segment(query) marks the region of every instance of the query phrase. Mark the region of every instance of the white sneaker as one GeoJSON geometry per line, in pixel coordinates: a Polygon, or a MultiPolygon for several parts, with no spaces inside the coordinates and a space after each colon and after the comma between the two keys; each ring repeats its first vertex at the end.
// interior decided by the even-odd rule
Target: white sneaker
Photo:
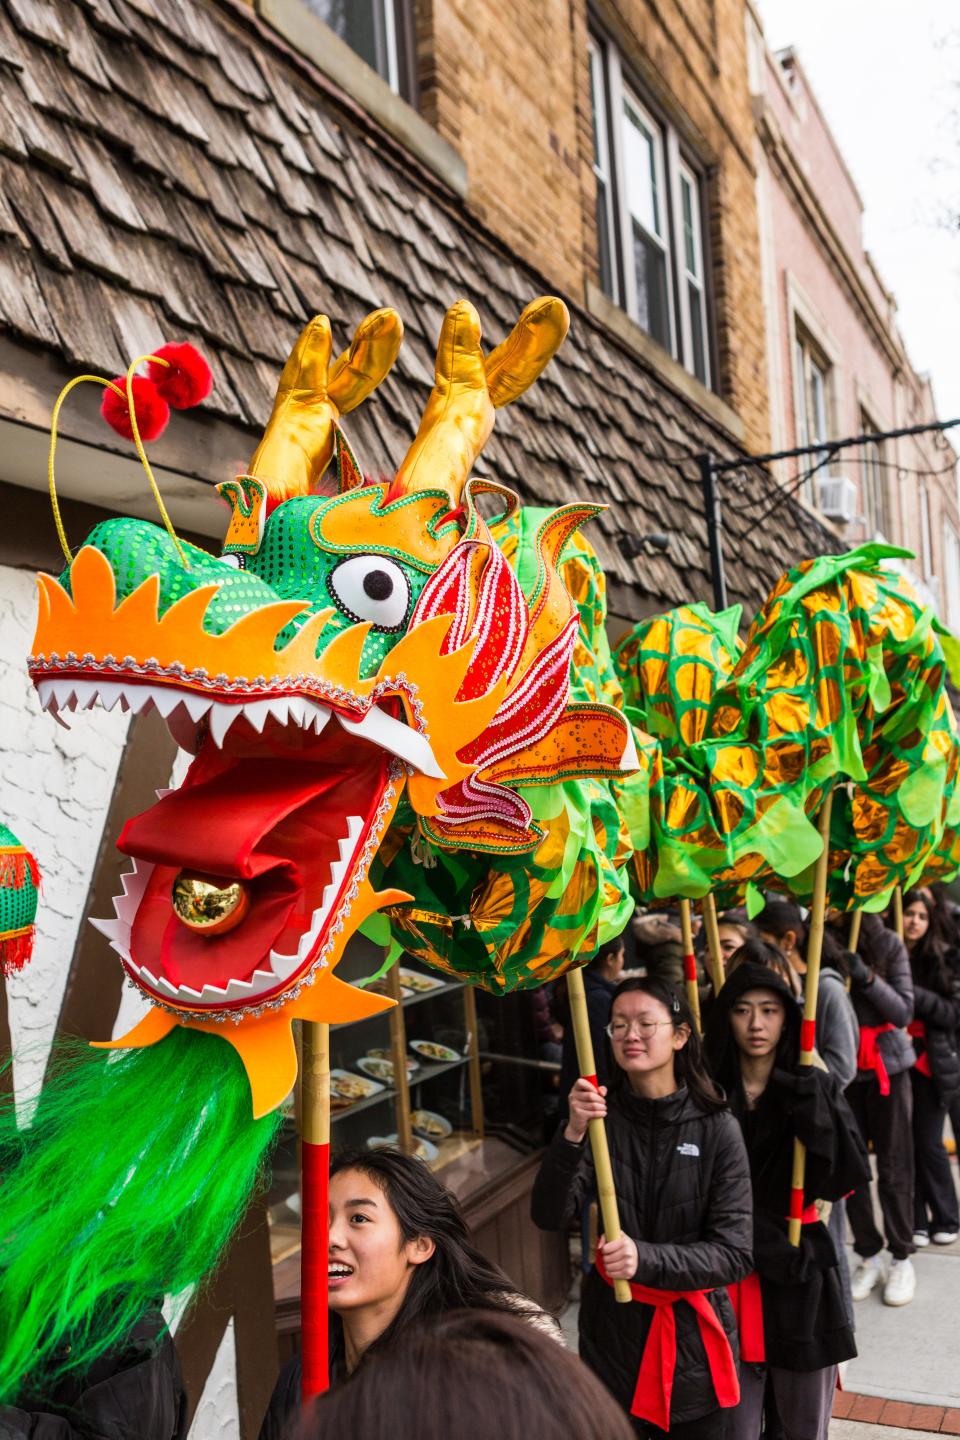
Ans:
{"type": "Polygon", "coordinates": [[[901,1306],[911,1303],[914,1297],[916,1281],[914,1268],[909,1258],[892,1261],[883,1294],[883,1302],[890,1306],[901,1306]]]}
{"type": "Polygon", "coordinates": [[[882,1278],[882,1269],[879,1255],[860,1259],[853,1274],[851,1281],[852,1296],[854,1300],[862,1300],[868,1296],[882,1278]]]}
{"type": "Polygon", "coordinates": [[[918,1248],[923,1248],[929,1246],[930,1242],[930,1234],[925,1230],[918,1230],[913,1233],[913,1243],[918,1248]]]}
{"type": "Polygon", "coordinates": [[[940,1245],[948,1245],[954,1243],[960,1235],[959,1231],[935,1231],[932,1236],[933,1243],[940,1245]]]}

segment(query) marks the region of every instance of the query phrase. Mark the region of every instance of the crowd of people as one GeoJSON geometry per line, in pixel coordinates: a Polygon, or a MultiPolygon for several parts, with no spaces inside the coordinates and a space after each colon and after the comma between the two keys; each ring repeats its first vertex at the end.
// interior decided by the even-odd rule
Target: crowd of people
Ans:
{"type": "MultiPolygon", "coordinates": [[[[498,1440],[624,1440],[631,1435],[696,1440],[826,1440],[840,1363],[856,1355],[856,1307],[878,1286],[887,1305],[906,1306],[915,1295],[914,1250],[958,1239],[957,1191],[946,1145],[960,1123],[960,924],[948,894],[920,888],[903,896],[903,939],[879,916],[862,915],[856,945],[850,947],[849,916],[828,916],[818,990],[815,1064],[800,1065],[806,917],[791,901],[772,898],[752,921],[739,911],[719,919],[724,983],[715,995],[704,971],[700,991],[702,1036],[684,994],[679,938],[667,913],[636,918],[626,935],[599,948],[584,975],[598,1083],[579,1077],[562,984],[538,996],[535,1019],[540,1042],[559,1074],[561,1112],[534,1185],[531,1216],[539,1227],[589,1238],[588,1216],[597,1188],[588,1128],[594,1118],[605,1121],[622,1230],[586,1255],[579,1310],[579,1358],[566,1348],[560,1325],[474,1248],[455,1202],[425,1163],[390,1150],[340,1154],[331,1167],[329,1253],[330,1391],[303,1409],[297,1359],[282,1372],[263,1423],[260,1440],[382,1440],[496,1436],[498,1440]],[[806,1148],[802,1203],[790,1201],[795,1139],[806,1148]],[[873,1150],[881,1225],[875,1221],[869,1151],[873,1150]],[[788,1239],[788,1214],[800,1218],[799,1245],[788,1239]],[[629,1285],[630,1304],[617,1303],[617,1281],[629,1285]],[[846,1251],[848,1228],[857,1262],[850,1276],[846,1251]]],[[[52,1407],[0,1408],[0,1433],[35,1440],[70,1440],[75,1434],[184,1440],[186,1409],[170,1339],[133,1338],[86,1390],[52,1407]],[[85,1417],[82,1432],[66,1417],[79,1409],[85,1417]]]]}

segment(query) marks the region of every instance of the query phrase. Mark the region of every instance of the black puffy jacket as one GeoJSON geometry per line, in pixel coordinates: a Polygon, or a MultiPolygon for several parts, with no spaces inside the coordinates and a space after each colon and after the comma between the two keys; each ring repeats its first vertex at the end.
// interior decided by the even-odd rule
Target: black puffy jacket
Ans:
{"type": "Polygon", "coordinates": [[[123,1343],[101,1357],[81,1379],[66,1379],[42,1397],[23,1396],[16,1405],[0,1405],[0,1440],[184,1440],[187,1428],[187,1403],[175,1348],[159,1312],[148,1313],[123,1343]]]}
{"type": "Polygon", "coordinates": [[[947,1106],[960,1092],[960,1060],[957,1031],[960,1026],[960,956],[954,951],[947,956],[948,984],[940,983],[933,989],[933,977],[911,957],[911,965],[914,972],[914,1018],[923,1024],[924,1036],[914,1038],[914,1047],[918,1058],[926,1052],[932,1079],[942,1105],[947,1106]]]}
{"type": "Polygon", "coordinates": [[[804,1204],[838,1200],[870,1177],[869,1160],[854,1118],[835,1076],[813,1066],[798,1067],[801,1014],[781,977],[760,964],[746,963],[732,972],[713,1006],[704,1044],[714,1077],[722,1085],[743,1128],[750,1165],[754,1205],[754,1262],[761,1286],[767,1364],[807,1373],[855,1356],[856,1349],[842,1293],[836,1251],[825,1224],[819,1219],[802,1226],[799,1248],[789,1245],[787,1219],[790,1203],[794,1139],[807,1145],[804,1204]],[[742,1086],[738,1052],[730,1026],[730,1009],[748,990],[770,990],[780,998],[786,1018],[774,1069],[755,1109],[748,1109],[742,1086]]]}
{"type": "MultiPolygon", "coordinates": [[[[624,1087],[610,1096],[606,1123],[622,1229],[637,1243],[639,1257],[635,1280],[642,1285],[671,1290],[711,1289],[710,1301],[737,1352],[736,1326],[725,1286],[744,1276],[751,1267],[751,1208],[749,1170],[739,1127],[728,1111],[703,1112],[684,1088],[659,1100],[643,1100],[624,1087]]],[[[593,1268],[584,1283],[580,1308],[580,1355],[608,1387],[625,1410],[629,1412],[654,1308],[639,1302],[619,1306],[610,1288],[593,1268]]],[[[559,1131],[547,1151],[532,1192],[532,1218],[542,1230],[566,1229],[596,1188],[589,1144],[573,1145],[559,1131]]],[[[672,1425],[709,1414],[717,1405],[694,1312],[685,1304],[676,1304],[677,1363],[671,1410],[672,1425]]]]}

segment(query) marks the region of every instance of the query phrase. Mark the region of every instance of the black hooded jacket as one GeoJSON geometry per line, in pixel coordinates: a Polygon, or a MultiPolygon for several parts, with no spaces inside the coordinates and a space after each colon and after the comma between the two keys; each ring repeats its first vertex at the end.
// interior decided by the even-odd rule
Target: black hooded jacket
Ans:
{"type": "Polygon", "coordinates": [[[947,957],[941,975],[939,967],[914,954],[910,957],[914,981],[914,1018],[924,1026],[924,1034],[914,1038],[913,1043],[918,1060],[925,1054],[930,1077],[942,1106],[948,1107],[960,1091],[960,1055],[958,1051],[958,1028],[960,1024],[960,953],[951,950],[947,957]]]}
{"type": "Polygon", "coordinates": [[[742,1128],[750,1163],[754,1205],[754,1263],[761,1282],[767,1364],[804,1373],[853,1357],[857,1353],[845,1310],[834,1245],[822,1221],[802,1225],[800,1247],[791,1247],[787,1235],[794,1139],[799,1138],[806,1145],[805,1205],[821,1200],[837,1201],[870,1177],[869,1162],[855,1120],[835,1078],[822,1069],[799,1066],[801,1014],[788,988],[776,974],[762,965],[746,963],[732,972],[713,1007],[704,1043],[715,1080],[724,1088],[742,1128]],[[748,1110],[741,1081],[740,1058],[729,1023],[732,1006],[748,991],[758,989],[772,991],[783,1003],[786,1021],[771,1077],[755,1108],[748,1110]]]}
{"type": "MultiPolygon", "coordinates": [[[[608,1098],[607,1132],[622,1229],[638,1247],[637,1284],[668,1290],[711,1290],[709,1298],[737,1354],[736,1324],[725,1286],[743,1277],[750,1268],[751,1209],[748,1167],[738,1126],[726,1109],[705,1113],[685,1088],[660,1099],[643,1100],[622,1084],[608,1098]]],[[[629,1412],[654,1311],[647,1303],[617,1304],[612,1290],[593,1268],[584,1283],[580,1309],[580,1355],[629,1412]]],[[[572,1144],[559,1129],[545,1155],[532,1193],[532,1218],[542,1230],[567,1229],[596,1189],[589,1143],[572,1144]]],[[[695,1420],[718,1408],[694,1311],[686,1304],[675,1305],[677,1363],[671,1410],[671,1424],[695,1420]]]]}
{"type": "Polygon", "coordinates": [[[82,1378],[63,1380],[52,1393],[39,1397],[23,1396],[16,1405],[0,1405],[0,1440],[184,1440],[187,1429],[187,1405],[178,1358],[170,1335],[165,1330],[162,1315],[150,1311],[126,1339],[99,1359],[82,1378]]]}

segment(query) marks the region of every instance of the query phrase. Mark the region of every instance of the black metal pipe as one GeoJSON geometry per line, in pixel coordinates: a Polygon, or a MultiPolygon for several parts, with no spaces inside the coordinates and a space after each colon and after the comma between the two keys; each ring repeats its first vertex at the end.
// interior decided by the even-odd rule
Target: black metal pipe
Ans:
{"type": "Polygon", "coordinates": [[[719,611],[727,608],[728,601],[724,567],[722,540],[722,517],[716,482],[717,466],[710,452],[704,452],[698,456],[703,496],[707,534],[714,609],[719,611]]]}
{"type": "Polygon", "coordinates": [[[730,461],[711,462],[712,473],[717,474],[742,469],[748,466],[803,456],[817,456],[826,450],[837,451],[872,442],[877,443],[918,434],[944,431],[960,424],[960,417],[947,421],[924,424],[883,432],[872,432],[842,439],[825,441],[816,445],[799,447],[755,456],[751,455],[730,461]]]}

